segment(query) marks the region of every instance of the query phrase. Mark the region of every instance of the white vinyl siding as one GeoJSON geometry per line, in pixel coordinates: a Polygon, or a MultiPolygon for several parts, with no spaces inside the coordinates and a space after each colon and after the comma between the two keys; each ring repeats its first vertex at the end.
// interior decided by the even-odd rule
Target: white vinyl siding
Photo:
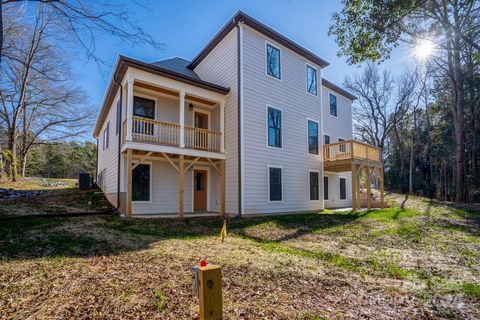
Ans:
{"type": "Polygon", "coordinates": [[[233,29],[200,63],[194,70],[202,79],[222,86],[231,88],[228,94],[225,107],[225,146],[226,150],[225,154],[226,158],[226,201],[226,213],[238,213],[238,168],[239,164],[238,157],[238,88],[237,79],[238,75],[237,68],[237,30],[233,29]]]}
{"type": "Polygon", "coordinates": [[[309,201],[309,179],[305,176],[309,169],[318,169],[322,176],[322,166],[321,157],[313,157],[308,154],[308,133],[306,129],[307,118],[315,119],[321,123],[321,95],[316,96],[305,93],[305,59],[247,26],[244,26],[244,61],[243,65],[244,81],[243,103],[244,107],[244,166],[245,192],[244,201],[246,214],[253,213],[265,213],[319,210],[323,208],[323,201],[309,201]],[[265,106],[272,106],[281,110],[283,119],[282,128],[283,134],[282,149],[276,148],[268,148],[267,143],[265,106]],[[281,202],[268,202],[268,176],[265,169],[271,164],[277,164],[282,166],[283,189],[281,202]],[[265,43],[271,43],[281,50],[281,81],[272,81],[271,77],[265,75],[265,43]]]}

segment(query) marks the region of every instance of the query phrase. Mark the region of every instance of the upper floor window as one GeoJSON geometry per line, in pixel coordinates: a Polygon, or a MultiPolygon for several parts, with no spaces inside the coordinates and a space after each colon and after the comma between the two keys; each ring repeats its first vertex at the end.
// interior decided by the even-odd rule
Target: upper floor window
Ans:
{"type": "Polygon", "coordinates": [[[307,65],[306,69],[307,87],[307,92],[311,93],[312,94],[317,95],[317,70],[314,68],[308,65],[307,65]]]}
{"type": "Polygon", "coordinates": [[[147,118],[151,119],[155,119],[155,101],[153,100],[135,96],[134,99],[134,104],[133,115],[135,116],[147,118]]]}
{"type": "Polygon", "coordinates": [[[108,149],[109,145],[109,122],[108,122],[105,129],[103,133],[103,150],[104,150],[108,149]]]}
{"type": "Polygon", "coordinates": [[[330,136],[328,135],[324,135],[324,144],[330,144],[330,136]]]}
{"type": "Polygon", "coordinates": [[[282,148],[282,126],[281,111],[268,106],[267,110],[268,140],[268,146],[273,147],[282,148]]]}
{"type": "Polygon", "coordinates": [[[267,74],[278,79],[281,79],[281,70],[280,49],[276,48],[269,44],[267,44],[266,46],[267,62],[266,60],[267,67],[267,74]]]}
{"type": "Polygon", "coordinates": [[[319,153],[318,142],[318,123],[314,121],[310,120],[308,120],[308,152],[311,154],[317,154],[319,153]]]}
{"type": "Polygon", "coordinates": [[[337,97],[334,95],[330,93],[329,96],[329,97],[330,115],[335,116],[337,116],[337,97]]]}
{"type": "Polygon", "coordinates": [[[269,167],[269,201],[282,201],[282,168],[280,167],[269,167]]]}

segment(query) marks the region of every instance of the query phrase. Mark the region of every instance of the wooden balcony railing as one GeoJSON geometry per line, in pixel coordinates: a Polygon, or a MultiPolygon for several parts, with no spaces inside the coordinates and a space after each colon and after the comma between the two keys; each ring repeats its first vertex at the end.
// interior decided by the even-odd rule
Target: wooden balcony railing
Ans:
{"type": "Polygon", "coordinates": [[[369,145],[365,143],[353,140],[350,140],[324,145],[324,157],[325,161],[330,161],[350,159],[355,159],[368,161],[373,162],[381,162],[381,148],[369,145]]]}
{"type": "MultiPolygon", "coordinates": [[[[180,124],[163,121],[153,120],[140,117],[132,117],[132,140],[137,141],[162,144],[180,147],[180,124]]],[[[216,152],[221,152],[221,132],[186,126],[184,128],[185,132],[184,143],[186,148],[197,149],[216,152]]],[[[122,140],[126,141],[126,120],[122,125],[122,129],[125,135],[122,140]]]]}
{"type": "Polygon", "coordinates": [[[205,150],[219,152],[220,150],[221,136],[221,132],[216,131],[212,131],[200,128],[196,128],[187,126],[185,126],[185,147],[189,148],[205,150]]]}

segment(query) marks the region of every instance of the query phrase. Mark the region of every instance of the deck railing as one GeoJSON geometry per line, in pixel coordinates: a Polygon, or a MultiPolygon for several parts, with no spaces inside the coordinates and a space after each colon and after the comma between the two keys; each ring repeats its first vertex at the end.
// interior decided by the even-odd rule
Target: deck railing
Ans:
{"type": "Polygon", "coordinates": [[[381,149],[378,147],[372,146],[365,143],[353,140],[343,141],[335,143],[324,145],[324,157],[325,161],[331,161],[349,159],[354,159],[365,160],[375,162],[381,162],[381,149]]]}
{"type": "MultiPolygon", "coordinates": [[[[180,147],[180,124],[163,121],[155,120],[139,117],[132,117],[132,140],[137,141],[161,144],[180,147]]],[[[184,140],[184,144],[186,148],[197,149],[216,152],[220,152],[221,148],[221,132],[186,126],[184,128],[185,135],[184,140]]],[[[125,133],[127,128],[122,128],[125,133]]]]}

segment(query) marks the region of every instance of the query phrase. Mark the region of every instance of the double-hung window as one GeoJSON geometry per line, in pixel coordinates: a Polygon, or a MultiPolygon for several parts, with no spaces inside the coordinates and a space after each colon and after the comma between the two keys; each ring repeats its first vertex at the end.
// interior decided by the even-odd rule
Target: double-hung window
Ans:
{"type": "Polygon", "coordinates": [[[120,131],[122,115],[121,104],[120,98],[117,102],[116,111],[116,135],[118,136],[119,131],[120,131]]]}
{"type": "Polygon", "coordinates": [[[307,64],[306,71],[307,88],[307,92],[308,92],[314,95],[317,95],[317,70],[314,68],[308,65],[307,64]]]}
{"type": "MultiPolygon", "coordinates": [[[[133,116],[137,117],[149,119],[155,119],[155,101],[150,99],[134,96],[134,101],[133,116]]],[[[154,135],[154,123],[148,121],[134,121],[133,130],[134,133],[145,135],[154,135]]]]}
{"type": "Polygon", "coordinates": [[[324,135],[324,144],[330,144],[330,136],[328,135],[324,135]]]}
{"type": "Polygon", "coordinates": [[[281,63],[280,50],[277,48],[267,43],[266,48],[266,69],[268,75],[274,77],[278,79],[281,79],[281,63]]]}
{"type": "Polygon", "coordinates": [[[282,115],[280,110],[271,107],[267,107],[267,111],[268,141],[268,146],[278,148],[282,148],[282,115]]]}
{"type": "Polygon", "coordinates": [[[346,200],[346,178],[340,178],[340,200],[346,200]]]}
{"type": "Polygon", "coordinates": [[[269,167],[269,201],[282,201],[282,168],[280,167],[269,167]]]}
{"type": "Polygon", "coordinates": [[[309,172],[310,192],[310,200],[313,201],[319,200],[319,173],[317,172],[311,171],[309,172]]]}
{"type": "Polygon", "coordinates": [[[337,115],[337,97],[333,94],[330,93],[329,96],[330,116],[331,115],[336,117],[337,115]]]}
{"type": "Polygon", "coordinates": [[[317,156],[319,152],[318,131],[318,123],[314,121],[310,120],[308,120],[308,150],[309,154],[317,154],[317,156]]]}
{"type": "Polygon", "coordinates": [[[150,201],[151,177],[151,164],[138,164],[132,171],[132,201],[137,201],[146,202],[150,201]]]}

